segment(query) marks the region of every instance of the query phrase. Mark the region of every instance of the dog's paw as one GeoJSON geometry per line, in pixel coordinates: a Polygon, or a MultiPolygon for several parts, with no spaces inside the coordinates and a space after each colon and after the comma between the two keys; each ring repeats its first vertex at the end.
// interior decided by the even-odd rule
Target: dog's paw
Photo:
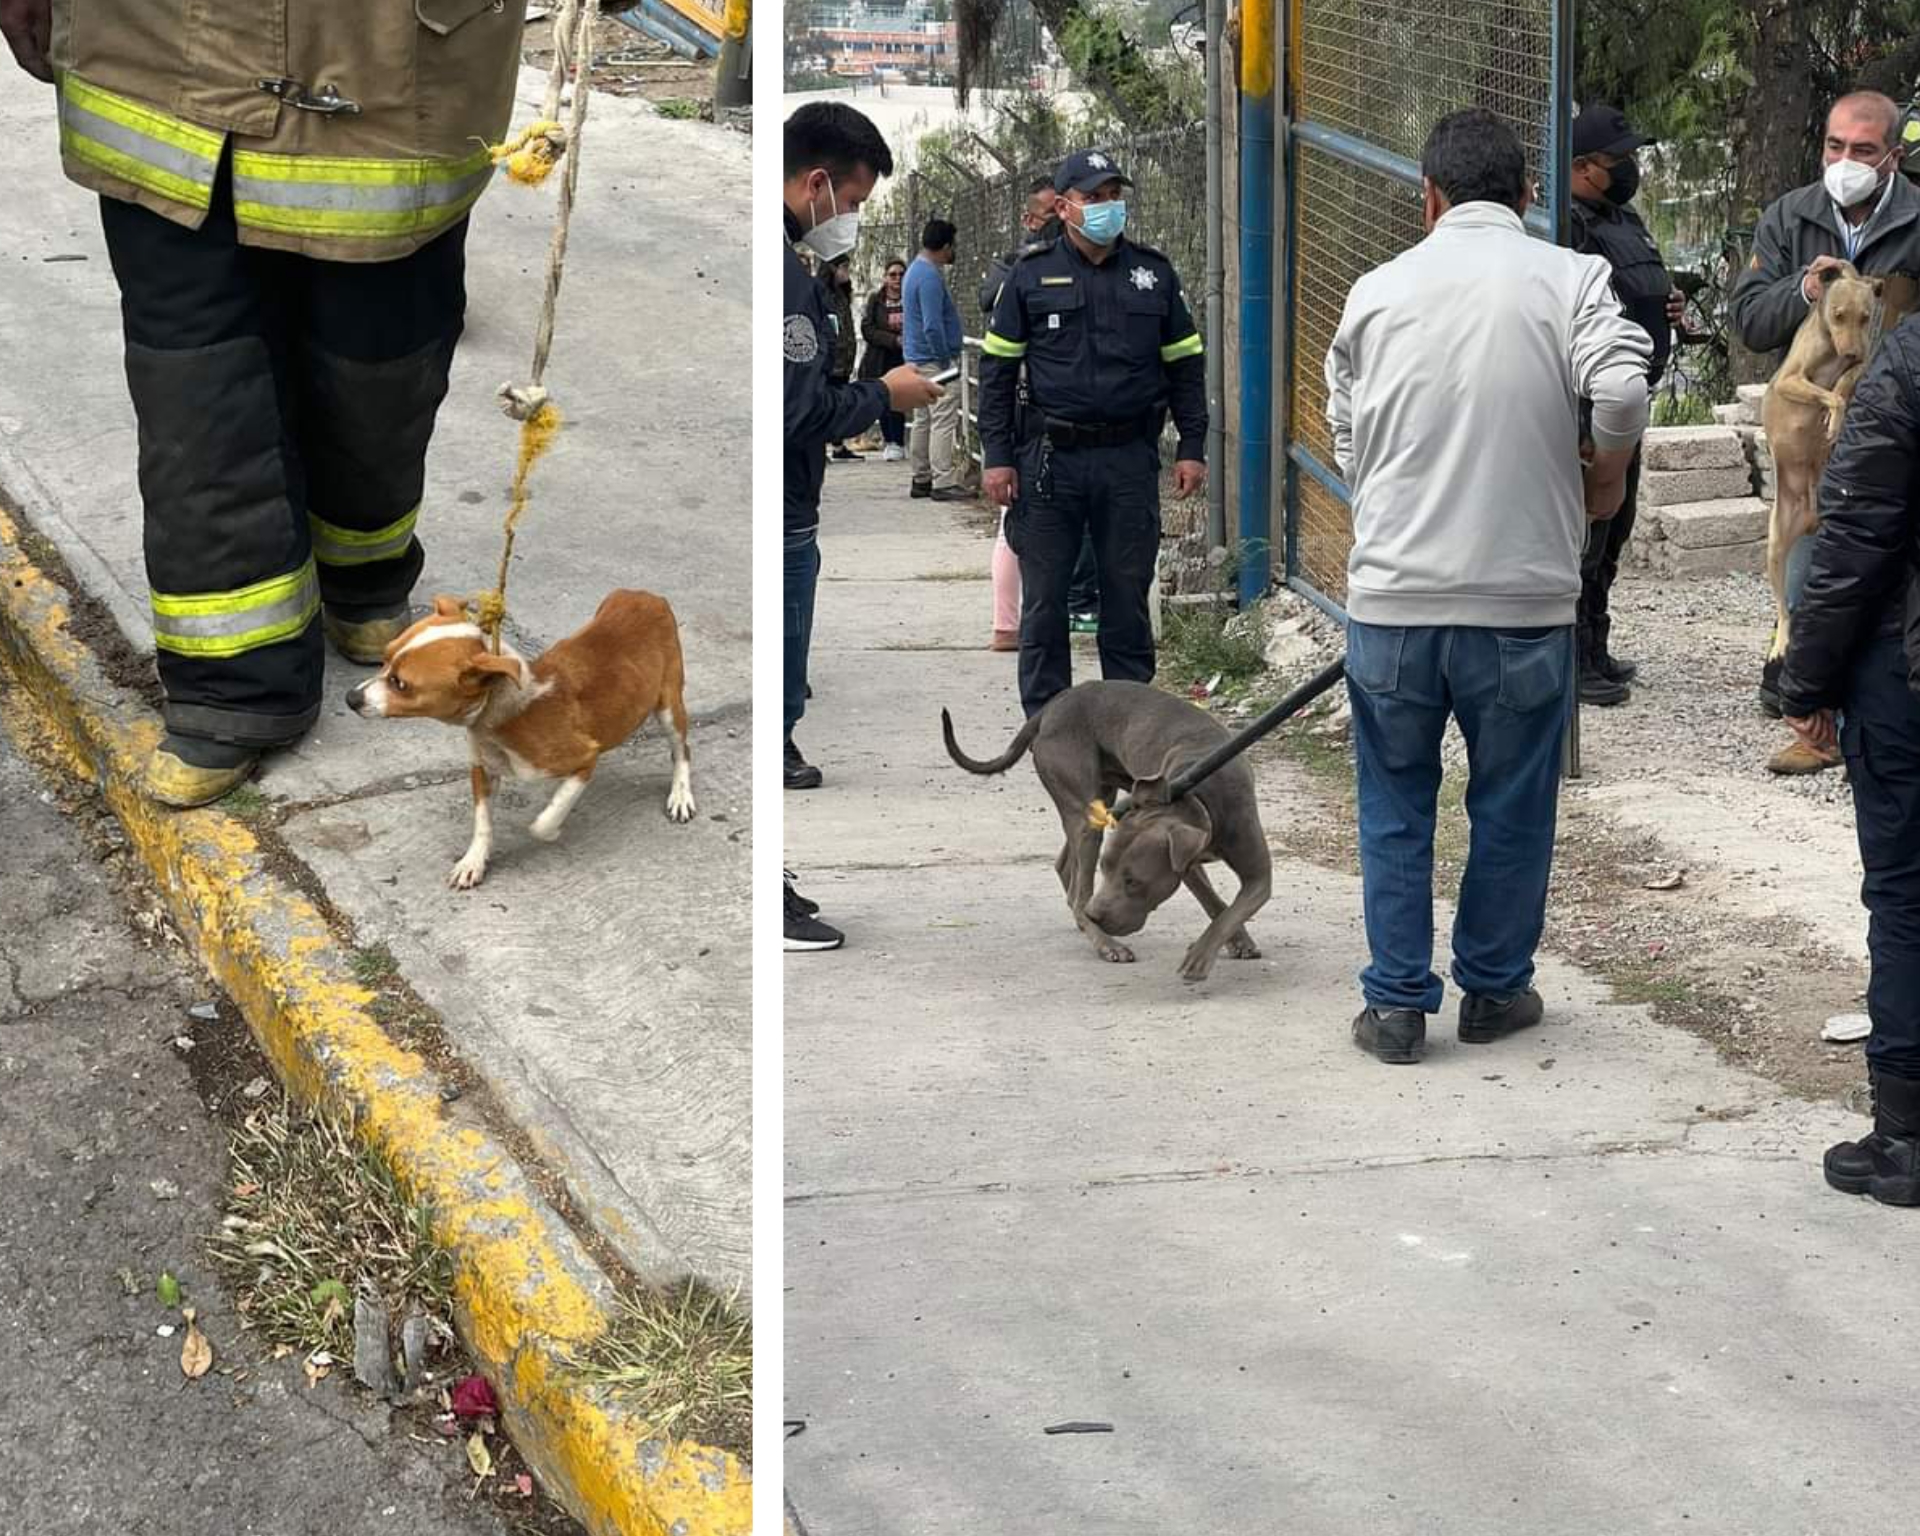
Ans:
{"type": "Polygon", "coordinates": [[[1101,960],[1111,963],[1132,963],[1136,959],[1133,951],[1125,945],[1109,938],[1099,944],[1098,951],[1101,960]]]}
{"type": "Polygon", "coordinates": [[[690,791],[684,791],[677,788],[668,796],[666,807],[668,817],[676,823],[685,824],[694,818],[696,811],[696,804],[690,791]]]}
{"type": "Polygon", "coordinates": [[[458,890],[468,890],[477,887],[484,878],[487,865],[486,859],[468,855],[460,860],[449,874],[447,882],[450,888],[458,890]]]}
{"type": "Polygon", "coordinates": [[[544,812],[529,827],[530,835],[543,842],[550,843],[557,842],[561,835],[563,820],[558,818],[550,820],[544,812]]]}
{"type": "Polygon", "coordinates": [[[1256,960],[1262,958],[1262,952],[1250,936],[1238,935],[1228,941],[1224,951],[1229,958],[1244,960],[1256,960]]]}
{"type": "Polygon", "coordinates": [[[1187,952],[1178,973],[1181,978],[1189,983],[1204,981],[1210,974],[1215,955],[1197,941],[1187,952]]]}

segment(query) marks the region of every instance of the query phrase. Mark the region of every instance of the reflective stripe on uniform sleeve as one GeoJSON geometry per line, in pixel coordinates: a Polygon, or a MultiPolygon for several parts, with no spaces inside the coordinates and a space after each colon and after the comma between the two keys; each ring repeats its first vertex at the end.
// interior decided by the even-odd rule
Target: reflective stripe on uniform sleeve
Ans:
{"type": "Polygon", "coordinates": [[[401,518],[381,529],[363,531],[332,524],[310,513],[309,520],[315,554],[319,564],[335,566],[361,565],[404,555],[410,545],[420,508],[417,504],[401,518]]]}
{"type": "Polygon", "coordinates": [[[184,122],[65,73],[59,84],[59,118],[62,149],[66,154],[100,172],[160,196],[202,211],[207,210],[225,136],[184,122]]]}
{"type": "Polygon", "coordinates": [[[989,329],[983,336],[982,349],[987,356],[1009,359],[1018,359],[1027,355],[1028,343],[1011,341],[1001,336],[989,329]]]}
{"type": "Polygon", "coordinates": [[[1161,347],[1160,354],[1162,361],[1168,363],[1188,357],[1201,355],[1203,351],[1203,339],[1197,331],[1182,340],[1161,347]]]}
{"type": "Polygon", "coordinates": [[[298,570],[231,591],[187,596],[151,593],[151,605],[156,647],[175,654],[196,657],[229,657],[298,636],[318,613],[321,599],[315,565],[311,559],[298,570]]]}
{"type": "Polygon", "coordinates": [[[489,151],[482,149],[460,160],[393,160],[294,156],[236,149],[233,156],[233,193],[236,218],[240,225],[305,237],[363,238],[424,233],[453,223],[475,203],[495,173],[489,151]]]}

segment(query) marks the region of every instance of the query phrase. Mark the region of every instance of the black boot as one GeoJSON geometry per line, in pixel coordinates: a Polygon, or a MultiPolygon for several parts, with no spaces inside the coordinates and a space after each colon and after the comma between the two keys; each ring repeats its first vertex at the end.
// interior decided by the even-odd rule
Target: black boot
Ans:
{"type": "Polygon", "coordinates": [[[784,744],[784,788],[790,790],[809,790],[820,787],[824,780],[821,770],[806,761],[790,737],[784,744]]]}
{"type": "Polygon", "coordinates": [[[1756,694],[1762,714],[1778,720],[1782,716],[1779,688],[1783,658],[1774,658],[1766,661],[1763,667],[1762,678],[1756,694]]]}
{"type": "Polygon", "coordinates": [[[1875,1103],[1873,1131],[1859,1141],[1838,1143],[1825,1153],[1824,1169],[1827,1182],[1835,1189],[1852,1194],[1867,1194],[1881,1203],[1899,1206],[1920,1206],[1920,1081],[1876,1073],[1872,1080],[1875,1103]]]}
{"type": "Polygon", "coordinates": [[[1605,651],[1595,625],[1583,610],[1579,617],[1576,632],[1576,645],[1579,670],[1578,693],[1581,704],[1608,707],[1626,703],[1632,696],[1624,684],[1611,678],[1599,665],[1605,651]]]}

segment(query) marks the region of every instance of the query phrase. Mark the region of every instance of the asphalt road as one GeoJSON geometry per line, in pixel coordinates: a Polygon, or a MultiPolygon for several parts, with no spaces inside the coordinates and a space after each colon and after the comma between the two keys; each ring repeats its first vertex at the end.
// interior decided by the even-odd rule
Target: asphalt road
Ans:
{"type": "Polygon", "coordinates": [[[333,1379],[309,1389],[297,1358],[269,1363],[239,1322],[205,1257],[203,1236],[216,1225],[226,1157],[223,1135],[202,1097],[211,1052],[227,1074],[248,1046],[230,1015],[224,1038],[186,1013],[214,995],[178,953],[143,929],[78,826],[0,728],[0,1490],[0,1530],[44,1536],[179,1536],[190,1531],[232,1536],[504,1535],[513,1527],[470,1492],[458,1443],[419,1443],[385,1407],[333,1379]],[[195,1382],[181,1375],[181,1337],[156,1331],[180,1320],[158,1303],[153,1284],[163,1269],[179,1277],[215,1351],[214,1370],[195,1382]]]}

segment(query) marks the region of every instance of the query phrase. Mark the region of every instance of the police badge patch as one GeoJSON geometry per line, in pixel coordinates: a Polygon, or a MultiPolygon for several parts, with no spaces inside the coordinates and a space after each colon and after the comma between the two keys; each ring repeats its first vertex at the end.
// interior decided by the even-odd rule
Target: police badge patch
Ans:
{"type": "Polygon", "coordinates": [[[819,354],[819,342],[816,330],[809,318],[804,315],[791,315],[786,318],[783,333],[783,352],[787,361],[799,364],[811,363],[819,354]]]}

